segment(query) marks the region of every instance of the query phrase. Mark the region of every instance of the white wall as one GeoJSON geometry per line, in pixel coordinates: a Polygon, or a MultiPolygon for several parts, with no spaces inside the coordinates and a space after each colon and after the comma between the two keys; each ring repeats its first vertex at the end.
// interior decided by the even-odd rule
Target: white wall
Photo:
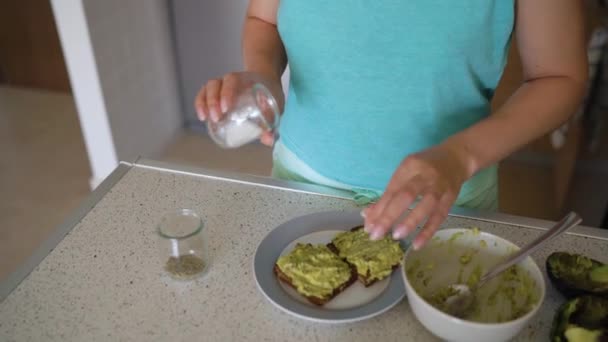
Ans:
{"type": "MultiPolygon", "coordinates": [[[[51,0],[61,40],[93,174],[92,188],[102,181],[118,164],[119,160],[133,161],[138,156],[154,158],[160,154],[184,124],[184,114],[196,124],[192,103],[197,90],[209,79],[228,72],[242,69],[241,46],[241,31],[248,0],[51,0]],[[178,40],[173,40],[171,19],[175,27],[178,40]],[[177,76],[177,65],[180,65],[180,82],[177,76]],[[177,63],[174,56],[179,55],[177,63]]],[[[283,79],[287,87],[288,76],[287,72],[283,79]]]]}
{"type": "Polygon", "coordinates": [[[99,79],[83,6],[81,0],[51,0],[53,10],[60,38],[73,92],[90,164],[92,172],[92,177],[90,181],[91,187],[94,188],[117,166],[118,160],[99,79]]]}

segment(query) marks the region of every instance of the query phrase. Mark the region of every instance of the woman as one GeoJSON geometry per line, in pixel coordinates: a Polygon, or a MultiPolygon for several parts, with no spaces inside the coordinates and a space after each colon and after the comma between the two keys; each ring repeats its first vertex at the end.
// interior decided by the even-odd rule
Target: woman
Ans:
{"type": "Polygon", "coordinates": [[[251,82],[262,82],[271,90],[284,111],[277,143],[269,132],[262,137],[262,143],[274,146],[273,176],[350,190],[357,199],[368,198],[376,202],[363,211],[366,229],[375,240],[391,231],[394,239],[401,239],[423,224],[412,245],[416,249],[425,244],[446,217],[452,205],[493,210],[497,208],[497,162],[561,124],[575,111],[584,94],[587,77],[582,2],[573,0],[468,0],[458,1],[426,0],[332,1],[310,0],[250,0],[243,36],[244,71],[227,74],[223,78],[209,81],[196,97],[195,106],[201,120],[217,120],[230,105],[238,87],[251,82]],[[524,82],[502,107],[491,114],[489,104],[502,73],[512,36],[516,37],[523,66],[524,82]],[[291,76],[289,96],[285,104],[280,77],[289,61],[291,76]],[[413,203],[414,209],[403,218],[403,214],[413,203]]]}

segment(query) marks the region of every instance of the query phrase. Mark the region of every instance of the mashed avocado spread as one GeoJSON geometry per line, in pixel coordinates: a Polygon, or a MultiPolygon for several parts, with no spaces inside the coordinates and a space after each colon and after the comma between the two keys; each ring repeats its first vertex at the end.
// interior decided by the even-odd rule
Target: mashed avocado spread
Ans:
{"type": "Polygon", "coordinates": [[[331,295],[333,291],[347,281],[351,276],[351,269],[349,265],[342,260],[325,245],[297,244],[293,251],[288,254],[282,256],[278,259],[277,264],[281,271],[291,279],[292,283],[301,294],[312,297],[323,298],[331,295]]]}
{"type": "Polygon", "coordinates": [[[339,233],[332,242],[339,251],[340,257],[344,258],[350,263],[356,266],[358,273],[368,277],[369,280],[382,279],[391,274],[393,266],[401,263],[404,253],[400,246],[398,241],[395,241],[388,237],[375,241],[370,240],[367,233],[362,229],[358,229],[354,231],[339,233]]]}

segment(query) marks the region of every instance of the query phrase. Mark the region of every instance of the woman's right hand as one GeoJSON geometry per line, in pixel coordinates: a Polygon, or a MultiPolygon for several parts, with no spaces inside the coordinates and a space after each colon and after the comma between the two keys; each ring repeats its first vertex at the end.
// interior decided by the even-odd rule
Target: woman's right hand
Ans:
{"type": "MultiPolygon", "coordinates": [[[[236,72],[227,74],[220,79],[213,79],[209,81],[201,89],[197,95],[195,101],[195,107],[198,117],[201,121],[210,120],[218,122],[234,103],[237,95],[241,89],[248,87],[256,83],[260,83],[266,86],[278,102],[279,107],[282,111],[284,101],[284,97],[280,81],[281,80],[273,81],[265,77],[261,74],[252,72],[236,72]]],[[[274,142],[274,135],[270,132],[264,132],[260,139],[263,144],[272,146],[274,142]]]]}

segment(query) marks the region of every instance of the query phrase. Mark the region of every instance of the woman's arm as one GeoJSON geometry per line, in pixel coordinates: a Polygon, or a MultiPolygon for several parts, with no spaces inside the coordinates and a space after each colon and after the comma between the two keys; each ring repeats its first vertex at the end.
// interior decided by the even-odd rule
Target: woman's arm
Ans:
{"type": "Polygon", "coordinates": [[[242,46],[245,71],[260,73],[280,83],[281,77],[287,65],[287,59],[284,47],[279,35],[276,24],[277,12],[280,0],[251,0],[248,10],[244,25],[242,46]]]}
{"type": "MultiPolygon", "coordinates": [[[[281,84],[281,77],[287,63],[286,53],[276,27],[276,18],[280,0],[250,0],[246,18],[244,22],[242,48],[245,71],[229,73],[218,79],[210,80],[199,92],[195,100],[195,106],[200,120],[210,119],[217,121],[233,102],[239,87],[254,82],[264,83],[274,95],[281,109],[284,105],[284,96],[281,84]]],[[[262,136],[262,141],[268,144],[272,144],[272,135],[267,134],[262,136]]]]}
{"type": "Polygon", "coordinates": [[[488,118],[449,138],[441,144],[407,157],[395,172],[380,200],[364,211],[366,231],[370,232],[372,238],[379,238],[387,233],[393,225],[397,224],[393,232],[393,238],[403,238],[415,230],[417,226],[424,223],[423,229],[413,241],[414,249],[424,245],[447,216],[464,182],[480,170],[494,164],[568,119],[576,110],[584,95],[588,74],[583,19],[583,3],[578,0],[518,0],[515,32],[522,61],[525,81],[504,105],[488,118]],[[423,198],[402,222],[395,222],[419,195],[423,198]]]}
{"type": "Polygon", "coordinates": [[[462,153],[467,165],[467,172],[469,177],[478,171],[497,162],[566,121],[576,111],[585,93],[588,72],[583,17],[583,2],[570,0],[518,0],[515,34],[523,66],[524,82],[505,104],[490,117],[462,132],[455,135],[446,141],[453,149],[462,153]]]}

